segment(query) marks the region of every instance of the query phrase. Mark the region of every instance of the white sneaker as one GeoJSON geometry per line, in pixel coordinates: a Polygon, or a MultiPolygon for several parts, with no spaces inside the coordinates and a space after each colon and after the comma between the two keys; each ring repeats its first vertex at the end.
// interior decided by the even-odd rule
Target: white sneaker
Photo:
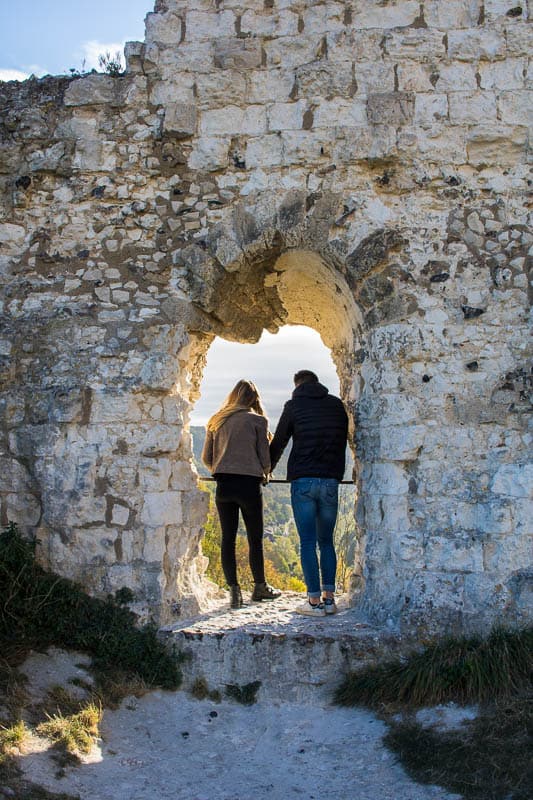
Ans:
{"type": "Polygon", "coordinates": [[[324,598],[322,602],[323,602],[324,610],[326,615],[332,615],[337,613],[338,609],[335,603],[334,598],[324,598]]]}
{"type": "Polygon", "coordinates": [[[315,617],[322,617],[326,615],[323,604],[319,603],[314,605],[309,602],[309,600],[305,600],[302,604],[295,609],[295,612],[299,614],[304,615],[315,617]]]}

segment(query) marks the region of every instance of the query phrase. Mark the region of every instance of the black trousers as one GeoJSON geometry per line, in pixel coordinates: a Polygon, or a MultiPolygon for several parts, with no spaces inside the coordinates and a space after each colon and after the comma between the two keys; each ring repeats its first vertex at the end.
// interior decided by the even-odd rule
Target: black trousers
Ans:
{"type": "Polygon", "coordinates": [[[224,473],[214,475],[217,485],[215,499],[222,530],[221,553],[221,560],[225,578],[229,586],[238,584],[236,561],[236,540],[240,511],[242,515],[247,534],[249,549],[249,562],[254,582],[260,583],[265,581],[263,548],[263,501],[260,477],[224,473]]]}

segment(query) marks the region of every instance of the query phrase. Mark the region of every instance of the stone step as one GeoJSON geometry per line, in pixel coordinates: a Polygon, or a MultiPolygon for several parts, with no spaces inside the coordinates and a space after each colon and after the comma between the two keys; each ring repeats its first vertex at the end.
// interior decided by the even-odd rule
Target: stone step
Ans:
{"type": "Polygon", "coordinates": [[[170,646],[174,645],[189,658],[183,668],[185,689],[190,689],[198,678],[205,679],[209,689],[217,689],[223,693],[228,685],[244,685],[257,681],[261,683],[256,699],[283,700],[289,702],[323,702],[329,700],[346,672],[402,654],[410,643],[394,631],[373,627],[361,618],[360,612],[340,602],[339,613],[327,617],[311,618],[296,614],[295,609],[303,600],[303,595],[288,592],[276,600],[250,603],[240,610],[229,610],[227,601],[203,615],[161,628],[161,634],[170,646]]]}

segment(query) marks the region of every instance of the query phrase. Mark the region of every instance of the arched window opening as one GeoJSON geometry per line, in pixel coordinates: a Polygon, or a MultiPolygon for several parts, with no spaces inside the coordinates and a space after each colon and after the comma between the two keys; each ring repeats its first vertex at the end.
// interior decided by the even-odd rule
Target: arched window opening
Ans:
{"type": "MultiPolygon", "coordinates": [[[[190,429],[192,435],[194,463],[200,477],[201,488],[209,492],[210,501],[201,550],[209,561],[205,576],[223,589],[225,585],[220,559],[220,530],[214,502],[215,484],[205,479],[210,475],[200,460],[207,420],[220,406],[237,381],[247,377],[257,385],[268,417],[270,431],[274,431],[285,402],[290,398],[294,386],[293,374],[300,369],[312,369],[332,394],[340,395],[339,380],[331,354],[315,330],[301,325],[286,325],[275,334],[265,331],[257,344],[242,344],[215,338],[209,350],[200,387],[200,396],[191,412],[190,429]]],[[[285,481],[287,460],[291,447],[290,442],[264,493],[265,536],[264,541],[266,576],[268,581],[285,591],[305,591],[299,553],[299,540],[292,514],[290,499],[290,485],[285,481]]],[[[339,592],[353,592],[355,574],[359,574],[359,538],[355,518],[355,488],[353,484],[342,484],[340,492],[338,517],[335,538],[338,561],[337,580],[339,592]]],[[[252,588],[252,578],[249,570],[246,537],[240,534],[237,543],[238,571],[243,588],[252,588]]],[[[348,447],[345,479],[351,482],[353,467],[352,456],[348,447]]],[[[245,534],[242,522],[238,533],[245,534]]]]}

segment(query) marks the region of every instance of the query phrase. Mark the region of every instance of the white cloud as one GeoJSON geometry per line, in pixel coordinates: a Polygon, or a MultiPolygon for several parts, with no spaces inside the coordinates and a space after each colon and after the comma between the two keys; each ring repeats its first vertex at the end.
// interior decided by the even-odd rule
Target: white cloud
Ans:
{"type": "Polygon", "coordinates": [[[29,77],[30,73],[19,70],[13,69],[4,69],[0,68],[0,81],[24,81],[29,77]]]}
{"type": "Polygon", "coordinates": [[[109,53],[112,58],[115,58],[117,52],[121,54],[122,63],[124,62],[123,53],[125,41],[119,42],[100,42],[96,40],[92,40],[85,42],[82,46],[82,70],[89,71],[93,69],[101,71],[99,63],[99,56],[109,53]]]}

